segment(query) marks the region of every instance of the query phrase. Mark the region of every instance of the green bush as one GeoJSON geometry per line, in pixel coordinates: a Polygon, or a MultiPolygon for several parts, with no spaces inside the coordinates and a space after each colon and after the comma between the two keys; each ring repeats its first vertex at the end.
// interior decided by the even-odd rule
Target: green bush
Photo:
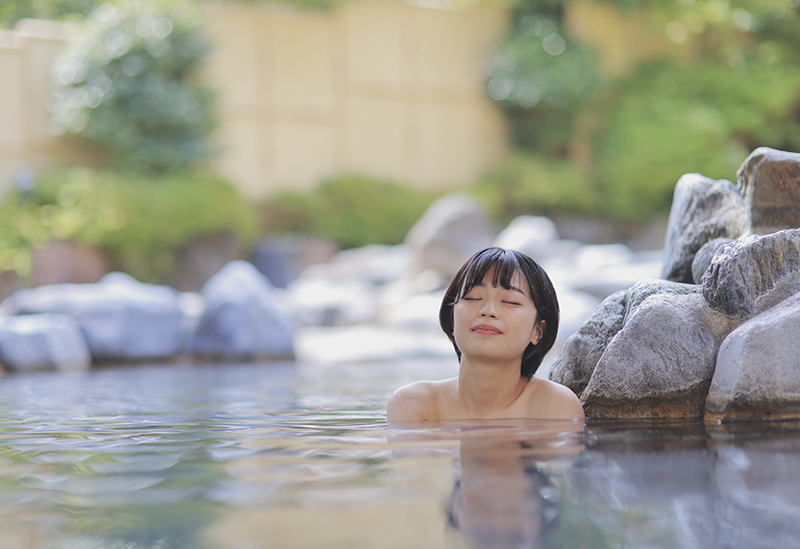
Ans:
{"type": "Polygon", "coordinates": [[[564,213],[579,214],[586,214],[595,212],[598,196],[587,176],[572,163],[561,160],[550,160],[541,156],[517,154],[494,166],[473,189],[474,194],[483,199],[491,215],[502,222],[507,222],[519,215],[564,213]]]}
{"type": "Polygon", "coordinates": [[[509,120],[514,143],[522,149],[529,151],[558,148],[567,145],[574,131],[572,124],[572,116],[593,99],[597,90],[605,83],[598,64],[598,57],[595,51],[570,39],[561,21],[561,1],[533,2],[521,2],[515,9],[513,30],[499,48],[492,61],[486,92],[505,110],[509,120]]]}
{"type": "Polygon", "coordinates": [[[629,75],[615,79],[601,75],[596,55],[565,37],[563,15],[564,0],[520,0],[515,7],[510,35],[499,48],[487,84],[489,93],[506,112],[519,155],[497,166],[478,187],[485,195],[494,189],[498,197],[487,196],[502,217],[526,211],[541,213],[572,212],[636,222],[669,208],[675,183],[684,173],[699,172],[709,177],[735,179],[735,171],[750,151],[759,146],[800,151],[800,37],[799,12],[786,0],[766,3],[755,0],[733,0],[729,2],[660,2],[652,0],[600,0],[651,18],[654,29],[663,28],[665,34],[653,40],[675,39],[675,50],[666,50],[662,59],[638,67],[629,75]],[[546,36],[564,36],[557,49],[545,48],[546,36]],[[563,167],[573,162],[581,166],[570,171],[563,167]]]}
{"type": "Polygon", "coordinates": [[[640,219],[669,208],[675,183],[684,173],[697,172],[712,178],[734,179],[737,168],[752,149],[761,145],[797,150],[800,145],[796,123],[791,116],[800,86],[800,70],[795,67],[773,67],[751,62],[746,72],[738,72],[712,62],[683,66],[673,62],[660,62],[640,69],[634,78],[621,83],[608,107],[603,129],[595,135],[595,155],[594,176],[602,197],[599,205],[603,213],[622,219],[640,219]]]}
{"type": "Polygon", "coordinates": [[[180,173],[154,178],[131,173],[92,170],[87,168],[72,168],[44,173],[30,193],[11,192],[0,205],[0,270],[18,270],[20,275],[28,276],[30,267],[28,249],[45,245],[50,241],[67,239],[106,250],[116,267],[143,281],[169,281],[175,273],[175,253],[195,238],[231,230],[245,243],[254,237],[257,229],[257,217],[255,211],[239,194],[234,187],[219,178],[207,175],[180,173]]]}
{"type": "Polygon", "coordinates": [[[264,207],[264,228],[266,232],[279,233],[296,232],[327,237],[335,240],[344,248],[363,246],[369,244],[396,244],[402,242],[408,231],[434,199],[434,195],[404,186],[357,176],[348,176],[325,181],[309,193],[285,192],[268,201],[264,207]]]}
{"type": "Polygon", "coordinates": [[[88,17],[80,32],[69,41],[55,63],[53,74],[56,88],[52,109],[53,128],[56,133],[78,136],[108,153],[114,167],[152,173],[183,170],[211,154],[207,139],[214,126],[213,93],[195,82],[194,75],[211,48],[204,36],[199,16],[186,3],[126,0],[102,5],[88,17]]]}

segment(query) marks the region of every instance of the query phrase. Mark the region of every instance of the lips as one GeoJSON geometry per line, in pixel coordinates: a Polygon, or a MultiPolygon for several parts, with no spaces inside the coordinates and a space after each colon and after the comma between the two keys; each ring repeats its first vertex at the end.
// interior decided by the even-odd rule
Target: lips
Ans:
{"type": "Polygon", "coordinates": [[[493,326],[482,324],[471,329],[475,333],[485,335],[498,335],[502,332],[493,326]]]}

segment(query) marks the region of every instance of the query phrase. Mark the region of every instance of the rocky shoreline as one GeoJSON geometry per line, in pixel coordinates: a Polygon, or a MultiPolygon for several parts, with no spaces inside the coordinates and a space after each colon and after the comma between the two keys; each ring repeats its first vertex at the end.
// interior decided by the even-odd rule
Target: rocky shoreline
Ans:
{"type": "Polygon", "coordinates": [[[727,181],[714,181],[694,173],[684,176],[677,184],[665,241],[662,280],[644,280],[607,298],[587,322],[567,341],[552,370],[550,378],[568,386],[580,396],[588,418],[703,418],[708,420],[800,418],[800,344],[796,335],[800,326],[800,208],[800,155],[759,147],[745,161],[737,172],[737,187],[727,181]]]}
{"type": "MultiPolygon", "coordinates": [[[[737,185],[689,173],[677,182],[663,250],[636,253],[621,245],[590,245],[560,237],[551,219],[523,215],[501,231],[494,231],[481,204],[469,195],[454,193],[439,199],[411,229],[404,245],[374,246],[338,252],[331,261],[310,266],[284,288],[276,288],[254,264],[239,260],[228,263],[197,292],[181,292],[166,286],[143,284],[122,273],[110,273],[94,284],[50,284],[16,292],[0,304],[0,361],[7,370],[82,370],[101,363],[194,360],[232,361],[293,358],[298,330],[311,327],[378,327],[386,338],[395,330],[403,335],[403,348],[391,345],[397,356],[441,355],[448,348],[432,336],[439,333],[437,313],[443,290],[453,273],[471,253],[491,244],[522,250],[537,259],[553,278],[563,311],[557,347],[563,350],[542,374],[571,388],[581,398],[588,418],[703,418],[708,420],[800,418],[800,241],[800,155],[760,147],[747,158],[737,173],[737,185]]],[[[357,359],[360,344],[376,357],[376,347],[345,336],[321,338],[325,345],[348,345],[348,354],[320,348],[315,353],[357,359]]]]}

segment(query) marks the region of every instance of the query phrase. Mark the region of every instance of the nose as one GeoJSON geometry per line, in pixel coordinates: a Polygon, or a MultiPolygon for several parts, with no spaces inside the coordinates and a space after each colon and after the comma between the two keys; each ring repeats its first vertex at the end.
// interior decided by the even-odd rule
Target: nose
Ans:
{"type": "Polygon", "coordinates": [[[494,306],[493,300],[488,299],[484,301],[484,305],[480,312],[480,317],[487,317],[496,318],[496,312],[494,306]]]}

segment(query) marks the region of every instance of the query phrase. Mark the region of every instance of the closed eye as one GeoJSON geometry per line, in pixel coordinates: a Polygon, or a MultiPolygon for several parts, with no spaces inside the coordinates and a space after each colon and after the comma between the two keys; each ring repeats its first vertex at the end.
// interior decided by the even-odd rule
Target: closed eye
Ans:
{"type": "Polygon", "coordinates": [[[508,304],[513,305],[521,305],[521,303],[512,301],[504,301],[502,302],[508,304]]]}
{"type": "Polygon", "coordinates": [[[466,301],[478,301],[479,299],[480,298],[468,297],[463,297],[462,299],[466,301]]]}

